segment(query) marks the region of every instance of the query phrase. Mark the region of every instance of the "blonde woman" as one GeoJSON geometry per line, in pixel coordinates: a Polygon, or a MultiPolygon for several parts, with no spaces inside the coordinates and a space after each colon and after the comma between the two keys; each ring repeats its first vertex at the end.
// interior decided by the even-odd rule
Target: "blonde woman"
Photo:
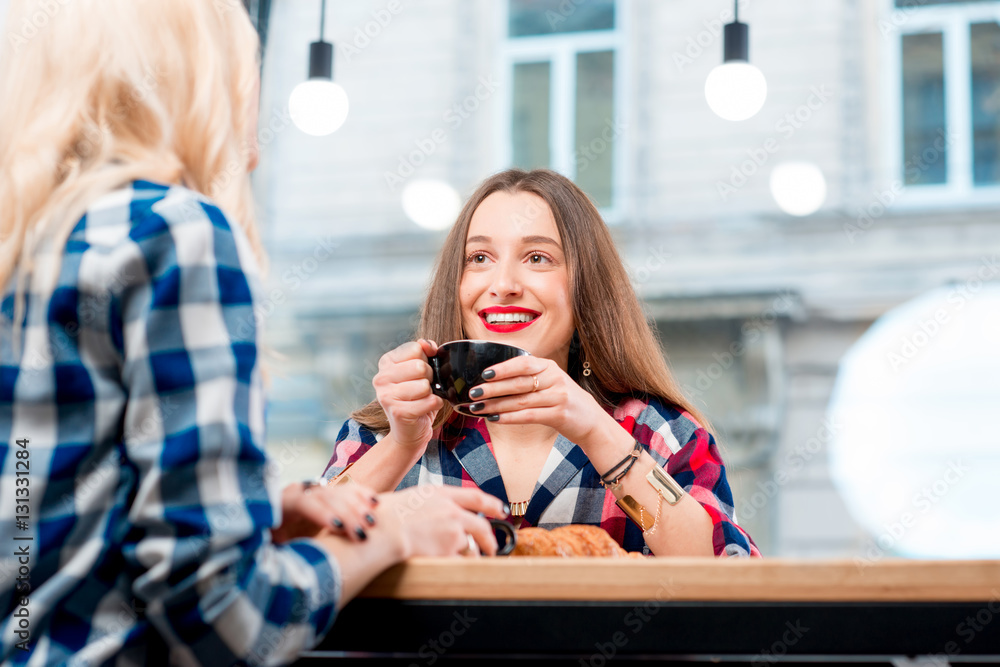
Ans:
{"type": "Polygon", "coordinates": [[[376,497],[364,489],[295,484],[280,492],[267,473],[255,293],[262,253],[247,176],[256,162],[255,136],[259,63],[257,36],[239,0],[75,0],[63,3],[13,0],[6,26],[20,26],[47,17],[29,39],[5,39],[0,62],[0,472],[0,540],[7,548],[0,569],[0,663],[143,664],[152,659],[213,664],[290,662],[327,632],[339,607],[384,567],[415,554],[444,555],[497,548],[489,523],[476,513],[502,514],[502,502],[474,490],[427,490],[376,497]],[[166,645],[167,653],[149,654],[153,639],[166,645]],[[421,512],[394,511],[419,502],[421,512]]]}

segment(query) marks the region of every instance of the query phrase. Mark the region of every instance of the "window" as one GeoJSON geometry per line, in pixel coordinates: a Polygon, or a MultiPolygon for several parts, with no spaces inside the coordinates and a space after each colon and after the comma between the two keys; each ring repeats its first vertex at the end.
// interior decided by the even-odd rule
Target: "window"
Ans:
{"type": "Polygon", "coordinates": [[[527,168],[550,167],[572,179],[609,215],[617,206],[623,169],[619,166],[624,127],[620,101],[622,97],[622,8],[616,0],[508,0],[505,4],[505,35],[502,66],[511,84],[505,87],[508,97],[499,153],[503,165],[527,168]]]}
{"type": "Polygon", "coordinates": [[[900,131],[891,141],[893,178],[903,182],[910,194],[924,195],[921,204],[936,198],[951,201],[996,203],[1000,198],[1000,2],[979,0],[891,0],[891,14],[881,24],[882,33],[888,36],[888,60],[899,81],[890,93],[890,127],[899,127],[900,131]]]}

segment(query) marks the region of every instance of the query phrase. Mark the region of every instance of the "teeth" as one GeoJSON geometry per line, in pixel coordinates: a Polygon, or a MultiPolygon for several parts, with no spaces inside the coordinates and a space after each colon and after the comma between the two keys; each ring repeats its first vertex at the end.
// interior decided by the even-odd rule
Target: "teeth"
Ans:
{"type": "Polygon", "coordinates": [[[529,313],[488,313],[486,316],[486,320],[488,324],[509,323],[524,323],[532,321],[536,317],[529,313]]]}

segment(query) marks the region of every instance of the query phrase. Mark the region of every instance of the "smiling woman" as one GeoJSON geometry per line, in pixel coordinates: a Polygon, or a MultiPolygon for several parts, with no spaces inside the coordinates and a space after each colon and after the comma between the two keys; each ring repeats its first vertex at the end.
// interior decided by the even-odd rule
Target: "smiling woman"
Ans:
{"type": "Polygon", "coordinates": [[[663,359],[654,331],[648,325],[611,236],[591,200],[567,178],[548,170],[525,171],[513,169],[488,178],[467,201],[444,245],[422,314],[419,338],[382,356],[374,383],[377,398],[344,425],[325,476],[332,479],[351,467],[350,477],[382,491],[425,483],[478,487],[513,505],[520,527],[589,524],[603,527],[624,549],[662,555],[760,555],[750,537],[734,523],[732,496],[718,449],[705,421],[682,394],[663,359]],[[463,416],[431,392],[431,369],[427,362],[441,343],[468,337],[515,345],[531,353],[496,365],[482,373],[486,382],[471,390],[468,411],[484,417],[463,416]]]}

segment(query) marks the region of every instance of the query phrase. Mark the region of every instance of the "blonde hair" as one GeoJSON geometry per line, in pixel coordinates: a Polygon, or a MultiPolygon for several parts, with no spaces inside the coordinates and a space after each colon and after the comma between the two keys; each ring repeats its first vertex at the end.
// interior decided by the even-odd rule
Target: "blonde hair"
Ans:
{"type": "Polygon", "coordinates": [[[264,257],[256,225],[248,171],[248,151],[252,149],[259,64],[259,40],[241,0],[12,0],[6,25],[8,33],[0,60],[0,261],[0,294],[17,272],[18,291],[32,270],[35,252],[48,245],[60,253],[72,229],[93,199],[138,179],[183,185],[212,198],[245,232],[262,264],[264,257]]]}

